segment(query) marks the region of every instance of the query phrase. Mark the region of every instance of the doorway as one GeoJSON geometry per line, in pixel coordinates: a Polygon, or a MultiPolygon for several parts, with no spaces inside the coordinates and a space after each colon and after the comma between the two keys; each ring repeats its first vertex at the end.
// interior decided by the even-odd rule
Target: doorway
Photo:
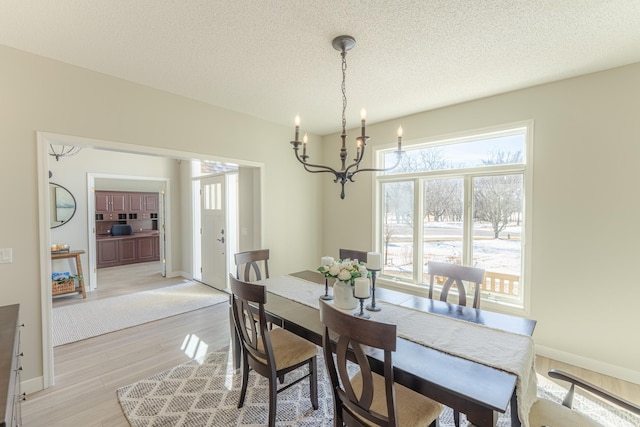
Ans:
{"type": "Polygon", "coordinates": [[[202,179],[201,184],[200,208],[201,212],[201,276],[203,282],[217,288],[226,288],[226,268],[227,246],[228,240],[227,235],[231,230],[227,229],[226,218],[226,196],[225,175],[202,179]]]}
{"type": "Polygon", "coordinates": [[[97,239],[100,233],[104,232],[104,225],[112,222],[97,220],[95,191],[119,191],[127,194],[132,191],[157,194],[157,205],[156,218],[145,221],[132,221],[125,219],[126,223],[135,225],[133,232],[138,233],[137,225],[141,226],[139,231],[158,235],[159,262],[150,261],[162,277],[166,277],[166,266],[167,242],[166,235],[172,231],[167,218],[167,202],[170,198],[169,190],[171,180],[167,177],[162,178],[100,173],[87,173],[87,187],[88,191],[87,202],[89,246],[89,284],[88,291],[95,291],[99,285],[97,271],[101,266],[98,257],[97,239]]]}
{"type": "MultiPolygon", "coordinates": [[[[54,384],[53,361],[53,349],[51,337],[51,320],[52,316],[51,295],[51,274],[50,249],[52,242],[50,232],[49,172],[51,159],[48,155],[48,144],[72,145],[83,148],[77,156],[81,156],[90,153],[104,158],[110,152],[115,152],[170,159],[176,163],[188,164],[194,160],[203,160],[213,162],[221,162],[213,156],[100,140],[41,132],[37,132],[38,156],[39,219],[40,237],[42,334],[43,350],[43,372],[42,387],[47,388],[54,384]]],[[[176,182],[172,181],[169,188],[177,203],[166,202],[166,253],[165,253],[167,276],[192,279],[194,275],[192,268],[194,254],[193,249],[193,204],[187,201],[191,198],[189,173],[183,171],[176,182]],[[176,238],[171,239],[172,233],[176,238]],[[174,209],[175,215],[170,213],[174,209]]],[[[77,247],[88,247],[90,239],[87,231],[89,227],[89,215],[88,200],[93,195],[90,188],[86,187],[88,169],[81,169],[86,166],[82,164],[80,168],[69,168],[85,178],[71,179],[75,184],[82,185],[83,191],[77,186],[75,191],[80,194],[79,209],[87,212],[83,219],[76,218],[76,222],[82,222],[83,236],[77,236],[77,247]]],[[[250,162],[234,161],[238,165],[250,169],[260,183],[263,176],[262,164],[250,162]]],[[[261,185],[256,185],[251,191],[251,196],[259,198],[251,202],[256,206],[261,206],[261,185]]],[[[261,225],[261,211],[252,209],[257,216],[252,220],[261,225]]],[[[254,232],[255,244],[260,245],[262,236],[254,232]]],[[[110,170],[109,165],[103,165],[98,170],[110,170]]],[[[254,230],[262,230],[259,226],[254,230]]],[[[95,257],[95,251],[90,256],[95,257]]]]}

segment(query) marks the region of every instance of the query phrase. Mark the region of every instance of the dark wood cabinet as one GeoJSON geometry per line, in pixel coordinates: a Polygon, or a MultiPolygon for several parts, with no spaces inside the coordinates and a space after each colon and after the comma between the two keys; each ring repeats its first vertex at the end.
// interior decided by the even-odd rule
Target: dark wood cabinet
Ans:
{"type": "Polygon", "coordinates": [[[129,208],[129,201],[126,193],[121,192],[95,191],[95,202],[96,220],[101,221],[109,221],[126,220],[126,215],[129,208]]]}
{"type": "Polygon", "coordinates": [[[111,212],[111,197],[109,192],[101,191],[95,191],[95,209],[96,213],[107,213],[111,212]]]}
{"type": "Polygon", "coordinates": [[[157,216],[159,204],[158,202],[159,198],[158,193],[145,193],[144,196],[144,214],[147,215],[146,218],[152,218],[155,213],[157,216]]]}
{"type": "Polygon", "coordinates": [[[142,262],[155,261],[160,260],[159,241],[159,235],[134,235],[128,236],[97,238],[97,268],[108,267],[142,262]]]}
{"type": "Polygon", "coordinates": [[[144,210],[144,193],[131,193],[128,195],[129,199],[129,212],[132,213],[142,214],[144,210]]]}
{"type": "Polygon", "coordinates": [[[128,199],[125,193],[111,193],[112,207],[112,211],[115,213],[124,213],[128,211],[128,199]]]}
{"type": "Polygon", "coordinates": [[[149,229],[157,229],[157,225],[159,202],[159,193],[135,192],[119,192],[99,190],[95,192],[95,204],[96,222],[118,221],[122,223],[126,223],[137,220],[152,219],[157,223],[149,222],[145,223],[149,229]]]}
{"type": "Polygon", "coordinates": [[[0,348],[0,427],[14,427],[22,425],[21,412],[21,403],[25,397],[20,388],[22,353],[20,349],[19,312],[19,304],[0,307],[0,348]]]}
{"type": "Polygon", "coordinates": [[[96,241],[97,251],[97,268],[107,267],[111,266],[115,266],[120,264],[119,252],[119,247],[118,240],[112,239],[100,239],[96,241]]]}
{"type": "Polygon", "coordinates": [[[119,258],[120,264],[126,264],[138,262],[137,247],[138,247],[137,242],[141,238],[130,238],[126,239],[118,239],[118,248],[119,258]]]}
{"type": "Polygon", "coordinates": [[[160,260],[158,225],[159,193],[145,192],[110,191],[99,190],[95,192],[97,268],[107,267],[142,262],[160,260]],[[111,229],[114,224],[130,225],[135,234],[128,236],[111,236],[111,229]]]}
{"type": "Polygon", "coordinates": [[[159,259],[158,250],[158,245],[159,241],[158,236],[151,236],[147,237],[142,237],[137,239],[138,246],[138,257],[140,261],[150,261],[159,259]]]}

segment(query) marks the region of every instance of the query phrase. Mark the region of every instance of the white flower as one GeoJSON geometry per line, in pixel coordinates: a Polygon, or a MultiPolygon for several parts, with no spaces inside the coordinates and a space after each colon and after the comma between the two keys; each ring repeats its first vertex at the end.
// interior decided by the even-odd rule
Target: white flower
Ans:
{"type": "Polygon", "coordinates": [[[334,278],[344,282],[349,282],[354,279],[362,276],[366,277],[368,273],[366,266],[363,262],[356,262],[353,260],[348,259],[344,260],[334,261],[328,265],[323,265],[318,268],[318,271],[328,278],[334,278]]]}
{"type": "Polygon", "coordinates": [[[345,281],[347,281],[351,279],[351,273],[349,270],[345,269],[342,269],[337,276],[338,280],[345,281]]]}
{"type": "Polygon", "coordinates": [[[330,266],[329,270],[329,274],[332,276],[337,277],[341,271],[340,265],[338,264],[334,264],[330,266]]]}

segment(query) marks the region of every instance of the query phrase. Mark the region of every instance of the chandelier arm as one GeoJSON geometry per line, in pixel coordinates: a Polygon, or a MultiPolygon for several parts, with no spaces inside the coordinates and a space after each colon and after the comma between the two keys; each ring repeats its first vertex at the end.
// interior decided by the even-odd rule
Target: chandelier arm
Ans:
{"type": "Polygon", "coordinates": [[[331,168],[324,166],[320,165],[316,165],[304,164],[304,168],[307,172],[314,173],[329,173],[333,174],[337,177],[340,173],[331,168]],[[309,167],[314,167],[319,168],[316,170],[310,169],[309,167]]]}
{"type": "Polygon", "coordinates": [[[345,175],[352,183],[353,181],[350,177],[360,170],[359,166],[364,157],[365,150],[366,146],[366,143],[363,143],[361,149],[362,150],[359,150],[358,156],[352,164],[345,168],[344,169],[345,175]],[[351,169],[355,167],[357,169],[353,173],[349,173],[350,168],[351,169]]]}
{"type": "Polygon", "coordinates": [[[400,163],[403,155],[405,151],[395,151],[395,152],[397,156],[397,160],[395,164],[393,166],[385,168],[371,168],[359,169],[349,174],[349,179],[353,182],[353,176],[360,172],[382,172],[389,171],[396,168],[400,163]]]}

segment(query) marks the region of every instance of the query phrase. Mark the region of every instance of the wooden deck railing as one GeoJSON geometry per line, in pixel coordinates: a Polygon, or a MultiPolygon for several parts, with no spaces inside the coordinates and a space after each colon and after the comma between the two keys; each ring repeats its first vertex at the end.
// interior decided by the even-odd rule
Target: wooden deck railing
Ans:
{"type": "MultiPolygon", "coordinates": [[[[513,296],[519,296],[520,290],[520,276],[489,271],[485,271],[485,277],[480,289],[484,293],[497,294],[513,296]]],[[[444,284],[445,278],[437,276],[435,282],[441,285],[444,284]]]]}
{"type": "Polygon", "coordinates": [[[486,271],[484,281],[481,287],[481,291],[490,293],[514,296],[519,296],[520,290],[520,276],[508,274],[486,271]]]}

